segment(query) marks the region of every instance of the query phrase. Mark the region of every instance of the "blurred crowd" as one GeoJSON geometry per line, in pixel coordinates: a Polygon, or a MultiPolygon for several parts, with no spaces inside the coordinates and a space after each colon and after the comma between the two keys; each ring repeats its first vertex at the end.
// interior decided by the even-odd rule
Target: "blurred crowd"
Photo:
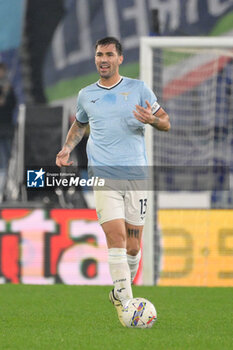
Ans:
{"type": "MultiPolygon", "coordinates": [[[[15,125],[14,124],[14,114],[16,110],[17,103],[17,99],[13,88],[10,81],[7,67],[4,63],[0,63],[0,196],[2,196],[3,190],[5,185],[7,170],[10,157],[15,125]]],[[[2,199],[0,197],[0,202],[2,199]]]]}

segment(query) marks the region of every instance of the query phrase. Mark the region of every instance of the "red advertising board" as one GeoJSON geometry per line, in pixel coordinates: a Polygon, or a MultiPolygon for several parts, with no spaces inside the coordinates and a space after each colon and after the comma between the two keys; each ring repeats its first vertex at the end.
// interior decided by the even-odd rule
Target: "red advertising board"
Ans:
{"type": "MultiPolygon", "coordinates": [[[[103,231],[97,220],[96,211],[91,209],[54,209],[50,210],[38,209],[3,209],[1,212],[0,223],[0,283],[51,284],[57,283],[95,285],[111,285],[112,283],[108,267],[108,257],[105,236],[103,231]]],[[[141,268],[136,278],[134,283],[142,284],[141,268]]]]}

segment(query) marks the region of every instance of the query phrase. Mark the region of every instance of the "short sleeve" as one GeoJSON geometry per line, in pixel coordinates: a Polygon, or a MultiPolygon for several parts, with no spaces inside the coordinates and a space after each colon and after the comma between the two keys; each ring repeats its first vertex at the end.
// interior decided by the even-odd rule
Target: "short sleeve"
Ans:
{"type": "Polygon", "coordinates": [[[152,113],[155,114],[160,108],[160,106],[158,102],[157,103],[157,98],[153,91],[143,82],[142,99],[142,106],[146,108],[147,106],[145,101],[148,100],[152,108],[152,113]]]}
{"type": "Polygon", "coordinates": [[[78,95],[77,102],[76,116],[76,120],[80,122],[81,123],[85,124],[89,122],[88,117],[83,107],[82,100],[82,91],[80,91],[78,95]]]}

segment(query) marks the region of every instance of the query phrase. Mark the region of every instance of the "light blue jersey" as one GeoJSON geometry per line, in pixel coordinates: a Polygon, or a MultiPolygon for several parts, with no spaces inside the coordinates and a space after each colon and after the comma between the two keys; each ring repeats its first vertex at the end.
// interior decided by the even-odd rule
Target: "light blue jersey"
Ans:
{"type": "Polygon", "coordinates": [[[89,166],[147,166],[147,160],[144,137],[145,129],[145,125],[136,119],[133,114],[133,110],[136,110],[135,104],[147,107],[145,101],[148,100],[152,107],[153,114],[160,108],[157,102],[156,96],[146,85],[143,81],[122,77],[120,81],[114,86],[107,88],[97,83],[92,84],[81,90],[78,96],[76,119],[82,123],[89,123],[91,132],[87,144],[87,153],[89,166]]]}

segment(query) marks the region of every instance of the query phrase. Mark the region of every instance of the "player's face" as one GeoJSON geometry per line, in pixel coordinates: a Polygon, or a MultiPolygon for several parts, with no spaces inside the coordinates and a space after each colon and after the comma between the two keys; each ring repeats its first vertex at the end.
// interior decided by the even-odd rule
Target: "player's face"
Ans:
{"type": "Polygon", "coordinates": [[[116,49],[115,44],[110,44],[108,45],[98,45],[96,50],[95,59],[95,63],[98,71],[101,78],[108,79],[114,77],[114,76],[119,74],[119,66],[122,62],[124,57],[119,55],[116,49]]]}

